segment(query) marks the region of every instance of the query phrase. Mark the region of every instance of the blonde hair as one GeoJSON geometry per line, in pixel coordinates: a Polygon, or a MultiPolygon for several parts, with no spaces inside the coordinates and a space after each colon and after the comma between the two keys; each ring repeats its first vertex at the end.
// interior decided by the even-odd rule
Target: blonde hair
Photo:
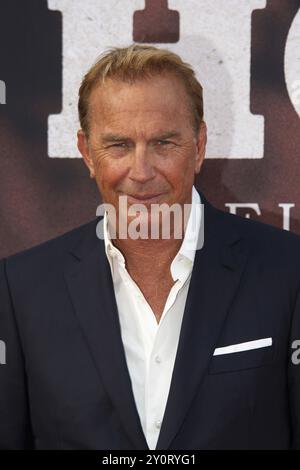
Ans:
{"type": "Polygon", "coordinates": [[[168,72],[180,78],[185,86],[191,104],[192,120],[192,124],[196,133],[199,129],[200,124],[203,119],[203,101],[202,86],[198,81],[192,68],[189,64],[183,61],[177,54],[165,49],[161,49],[151,46],[133,44],[125,48],[112,48],[103,53],[83,78],[79,91],[78,111],[80,124],[83,131],[88,135],[89,133],[88,113],[90,96],[93,89],[104,83],[106,79],[120,80],[121,82],[133,83],[138,80],[148,78],[168,72]]]}

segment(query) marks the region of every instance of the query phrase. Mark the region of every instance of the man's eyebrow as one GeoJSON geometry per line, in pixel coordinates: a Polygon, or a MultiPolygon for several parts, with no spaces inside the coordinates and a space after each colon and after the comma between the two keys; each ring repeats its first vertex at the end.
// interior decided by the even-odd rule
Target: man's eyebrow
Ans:
{"type": "Polygon", "coordinates": [[[154,137],[155,140],[164,140],[175,137],[179,137],[181,136],[180,132],[173,130],[175,131],[169,131],[158,134],[155,136],[154,137]]]}
{"type": "MultiPolygon", "coordinates": [[[[103,143],[116,142],[124,142],[130,140],[127,136],[109,133],[108,134],[104,134],[100,136],[101,140],[103,143]]],[[[164,140],[175,137],[179,137],[181,136],[180,132],[173,130],[175,131],[168,131],[157,134],[152,137],[151,140],[164,140]]]]}
{"type": "Polygon", "coordinates": [[[106,143],[111,142],[123,142],[128,140],[128,137],[120,135],[114,134],[105,134],[100,137],[102,142],[106,143]]]}

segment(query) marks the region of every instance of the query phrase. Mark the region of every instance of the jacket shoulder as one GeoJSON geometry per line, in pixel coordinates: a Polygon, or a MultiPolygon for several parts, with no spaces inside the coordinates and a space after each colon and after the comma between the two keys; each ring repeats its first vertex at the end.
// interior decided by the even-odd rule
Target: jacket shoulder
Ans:
{"type": "Polygon", "coordinates": [[[300,244],[300,235],[292,231],[286,230],[282,228],[277,227],[261,221],[247,218],[239,215],[229,213],[219,209],[215,209],[223,220],[232,225],[240,232],[240,234],[249,239],[272,242],[283,242],[291,243],[300,244]]]}
{"type": "Polygon", "coordinates": [[[90,236],[95,233],[96,225],[98,218],[91,221],[64,233],[58,236],[43,242],[30,248],[21,251],[2,260],[11,269],[29,269],[39,265],[41,269],[54,264],[61,264],[65,254],[70,250],[83,238],[90,236]]]}
{"type": "Polygon", "coordinates": [[[287,230],[262,222],[226,212],[215,208],[217,212],[220,225],[218,230],[220,231],[224,228],[229,227],[245,242],[249,249],[252,259],[258,259],[267,266],[277,270],[281,267],[295,274],[297,278],[300,278],[300,235],[294,232],[287,230]]]}

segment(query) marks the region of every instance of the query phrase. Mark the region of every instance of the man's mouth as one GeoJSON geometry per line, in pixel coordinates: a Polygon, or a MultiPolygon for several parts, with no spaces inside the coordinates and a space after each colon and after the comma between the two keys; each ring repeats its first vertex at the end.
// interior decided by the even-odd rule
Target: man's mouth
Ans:
{"type": "Polygon", "coordinates": [[[123,194],[126,195],[128,198],[128,202],[131,203],[143,203],[156,202],[163,193],[156,193],[140,194],[132,193],[130,194],[123,194]]]}

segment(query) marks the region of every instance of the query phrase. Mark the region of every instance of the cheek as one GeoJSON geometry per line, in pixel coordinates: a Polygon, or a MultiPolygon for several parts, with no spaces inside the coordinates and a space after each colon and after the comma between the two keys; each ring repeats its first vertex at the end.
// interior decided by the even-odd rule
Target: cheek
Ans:
{"type": "Polygon", "coordinates": [[[117,187],[120,182],[126,175],[128,171],[128,166],[125,161],[117,160],[111,158],[107,156],[102,156],[101,158],[97,158],[95,168],[96,180],[99,187],[102,192],[110,191],[117,187]]]}
{"type": "Polygon", "coordinates": [[[159,165],[158,166],[165,177],[180,187],[184,186],[187,182],[188,185],[190,180],[194,176],[195,164],[195,157],[191,152],[190,154],[180,155],[176,155],[175,158],[170,158],[166,160],[159,165]]]}

